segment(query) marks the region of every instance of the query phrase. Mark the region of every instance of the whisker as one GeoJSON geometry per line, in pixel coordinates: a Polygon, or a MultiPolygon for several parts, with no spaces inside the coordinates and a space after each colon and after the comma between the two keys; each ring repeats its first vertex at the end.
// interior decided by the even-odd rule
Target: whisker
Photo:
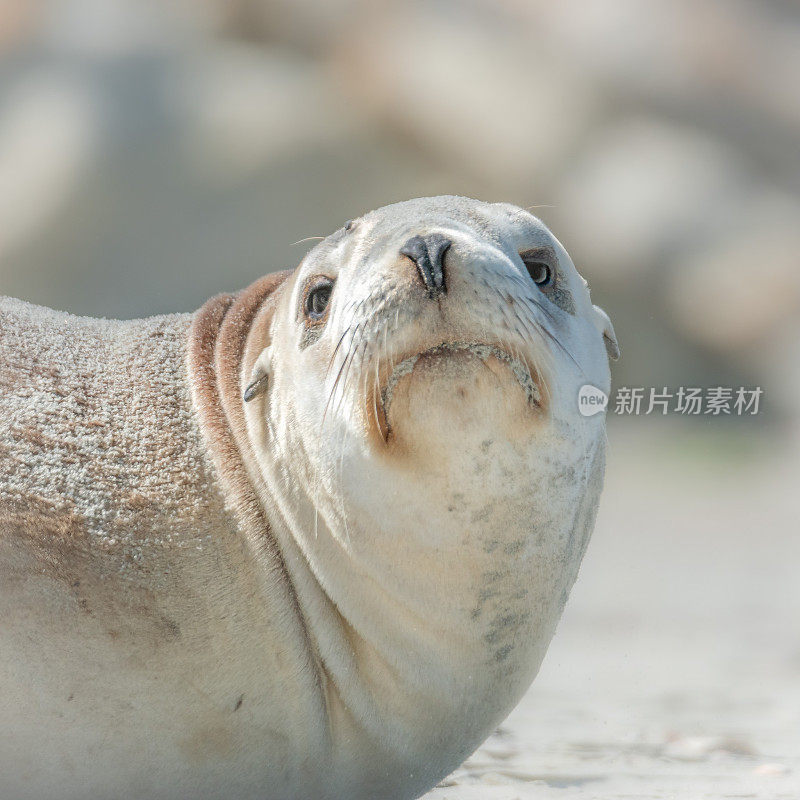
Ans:
{"type": "MultiPolygon", "coordinates": [[[[552,333],[546,324],[539,320],[539,328],[549,339],[565,353],[576,366],[583,376],[588,379],[587,375],[581,364],[565,345],[552,333]]],[[[535,308],[541,311],[550,321],[554,321],[551,311],[544,306],[536,299],[528,295],[524,295],[521,299],[531,311],[535,308]]]]}
{"type": "Polygon", "coordinates": [[[327,378],[330,372],[330,370],[334,362],[342,343],[350,330],[351,330],[351,326],[349,324],[345,329],[337,343],[334,349],[328,364],[325,377],[327,378]]]}
{"type": "MultiPolygon", "coordinates": [[[[339,393],[339,397],[334,409],[334,413],[339,410],[347,392],[350,372],[352,365],[361,343],[366,326],[359,322],[355,328],[352,336],[348,355],[343,362],[344,374],[342,381],[341,391],[339,393]],[[359,336],[358,341],[354,340],[357,332],[359,336]]],[[[337,383],[342,374],[342,370],[337,377],[337,383]]]]}
{"type": "Polygon", "coordinates": [[[334,396],[343,372],[348,361],[353,340],[360,324],[358,323],[352,333],[350,346],[340,367],[335,379],[331,390],[328,397],[323,415],[323,423],[326,416],[332,400],[334,396]]]}
{"type": "Polygon", "coordinates": [[[374,361],[374,370],[375,370],[372,394],[372,408],[375,426],[380,432],[380,420],[377,397],[380,390],[380,358],[376,358],[374,361]]]}

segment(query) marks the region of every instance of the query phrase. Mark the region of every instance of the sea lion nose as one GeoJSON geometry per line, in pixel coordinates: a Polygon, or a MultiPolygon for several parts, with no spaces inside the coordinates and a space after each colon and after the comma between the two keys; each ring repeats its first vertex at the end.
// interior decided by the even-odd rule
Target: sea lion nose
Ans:
{"type": "Polygon", "coordinates": [[[453,242],[439,233],[432,233],[424,236],[416,235],[410,238],[400,249],[400,253],[408,257],[415,263],[418,272],[430,298],[435,299],[446,292],[445,278],[443,261],[445,253],[453,242]]]}

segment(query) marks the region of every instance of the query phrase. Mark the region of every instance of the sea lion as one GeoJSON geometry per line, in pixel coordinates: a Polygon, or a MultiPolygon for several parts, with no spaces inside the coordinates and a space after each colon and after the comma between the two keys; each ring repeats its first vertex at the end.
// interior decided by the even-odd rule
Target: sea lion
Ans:
{"type": "Polygon", "coordinates": [[[391,205],[354,220],[313,248],[295,271],[268,275],[239,294],[215,297],[196,313],[124,322],[78,318],[10,299],[0,301],[0,795],[4,800],[112,798],[362,799],[417,797],[458,765],[508,713],[534,678],[577,572],[593,525],[604,472],[604,414],[584,418],[577,409],[578,388],[588,383],[608,392],[608,358],[617,354],[615,334],[561,245],[538,219],[515,206],[440,196],[391,205]]]}

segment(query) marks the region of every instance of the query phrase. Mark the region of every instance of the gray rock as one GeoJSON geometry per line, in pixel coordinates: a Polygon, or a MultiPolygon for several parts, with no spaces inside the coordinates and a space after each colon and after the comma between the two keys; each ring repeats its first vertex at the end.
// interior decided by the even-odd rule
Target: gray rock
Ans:
{"type": "Polygon", "coordinates": [[[568,169],[556,199],[557,226],[582,262],[591,262],[598,273],[615,280],[644,274],[660,266],[664,259],[695,251],[730,228],[732,219],[738,218],[738,199],[750,185],[751,178],[736,152],[696,131],[673,126],[656,119],[639,117],[626,119],[594,134],[584,154],[568,169]]]}
{"type": "Polygon", "coordinates": [[[449,5],[413,3],[376,6],[351,22],[347,44],[337,51],[336,66],[350,92],[385,124],[403,133],[443,162],[473,174],[485,183],[487,193],[502,193],[507,198],[541,199],[542,187],[550,183],[593,119],[597,99],[589,82],[574,73],[569,62],[554,49],[532,49],[525,30],[518,31],[508,24],[492,24],[503,11],[494,10],[491,17],[476,13],[452,14],[449,5]]]}

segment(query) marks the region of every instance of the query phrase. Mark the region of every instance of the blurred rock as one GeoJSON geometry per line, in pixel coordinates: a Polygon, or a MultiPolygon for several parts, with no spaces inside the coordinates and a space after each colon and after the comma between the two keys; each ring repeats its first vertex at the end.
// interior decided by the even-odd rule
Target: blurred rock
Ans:
{"type": "Polygon", "coordinates": [[[590,125],[598,103],[590,82],[573,74],[568,59],[561,58],[555,48],[533,48],[529,39],[489,6],[472,6],[467,13],[453,14],[449,4],[381,4],[351,21],[347,42],[338,49],[336,63],[344,84],[353,96],[379,118],[446,163],[484,179],[488,191],[543,202],[542,189],[551,183],[563,162],[590,125]]]}
{"type": "Polygon", "coordinates": [[[755,3],[744,0],[674,0],[642,4],[636,0],[609,0],[588,4],[575,0],[552,3],[545,0],[516,0],[515,5],[543,37],[557,40],[583,68],[611,87],[648,100],[699,110],[699,104],[706,104],[706,110],[723,116],[733,110],[741,119],[751,115],[772,116],[774,121],[800,128],[800,106],[796,99],[796,76],[800,67],[800,27],[793,3],[755,3]]]}
{"type": "Polygon", "coordinates": [[[327,146],[355,134],[364,125],[357,108],[349,107],[317,64],[285,49],[226,44],[201,57],[191,57],[181,64],[169,86],[167,104],[175,109],[185,127],[185,137],[200,170],[213,170],[222,180],[232,180],[238,175],[254,170],[267,161],[290,157],[310,147],[327,146]]]}
{"type": "Polygon", "coordinates": [[[86,87],[53,71],[40,71],[18,82],[3,99],[0,120],[0,261],[40,230],[65,203],[86,171],[97,139],[97,106],[86,87]]]}
{"type": "Polygon", "coordinates": [[[788,320],[800,314],[800,229],[796,226],[800,216],[800,205],[788,198],[770,197],[746,204],[748,214],[742,214],[741,222],[729,236],[714,243],[707,251],[677,264],[664,284],[668,307],[683,334],[716,351],[733,354],[746,349],[762,351],[764,347],[781,349],[780,330],[788,320]]]}
{"type": "Polygon", "coordinates": [[[556,200],[558,227],[582,261],[591,262],[599,273],[613,280],[649,273],[667,258],[693,252],[729,228],[739,198],[749,185],[750,179],[735,152],[697,131],[680,128],[652,118],[631,118],[596,132],[583,155],[568,167],[556,200]]]}
{"type": "Polygon", "coordinates": [[[12,50],[33,36],[39,24],[39,8],[37,3],[32,0],[4,0],[0,16],[0,51],[12,50]]]}
{"type": "Polygon", "coordinates": [[[168,4],[147,3],[134,0],[38,0],[41,8],[40,25],[37,38],[41,46],[81,53],[86,55],[103,56],[133,54],[148,50],[169,48],[180,35],[190,17],[179,14],[179,8],[168,4]]]}
{"type": "Polygon", "coordinates": [[[289,44],[305,52],[322,53],[344,37],[349,37],[352,26],[364,12],[364,3],[359,0],[283,0],[203,0],[206,22],[210,28],[227,36],[234,36],[249,41],[281,42],[289,44]]]}

